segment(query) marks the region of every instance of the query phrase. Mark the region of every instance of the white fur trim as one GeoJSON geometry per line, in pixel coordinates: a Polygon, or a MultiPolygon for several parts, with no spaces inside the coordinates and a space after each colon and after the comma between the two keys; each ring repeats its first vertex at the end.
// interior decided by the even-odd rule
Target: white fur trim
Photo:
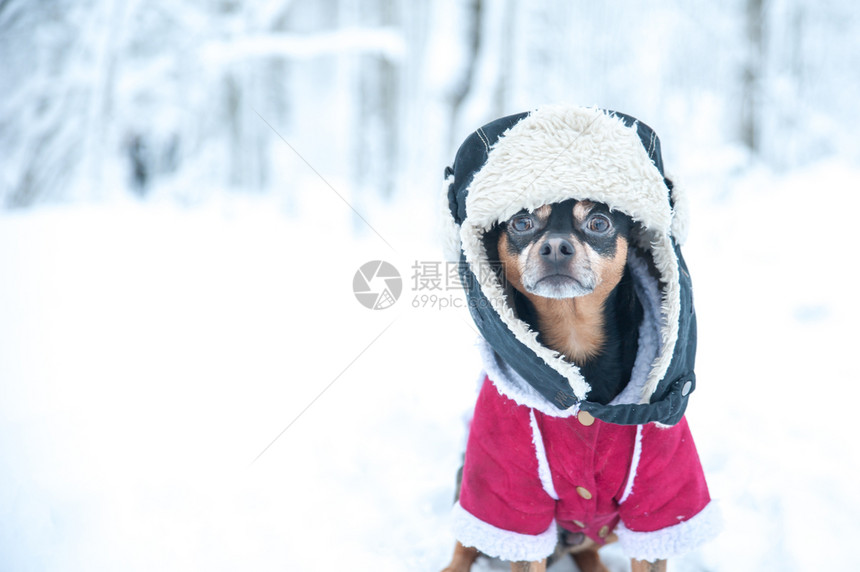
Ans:
{"type": "MultiPolygon", "coordinates": [[[[482,368],[476,381],[476,396],[479,394],[485,380],[489,376],[486,370],[482,368]]],[[[481,349],[481,344],[487,344],[480,336],[476,341],[476,345],[481,349]]]]}
{"type": "Polygon", "coordinates": [[[667,175],[667,176],[673,183],[673,188],[671,193],[672,201],[674,205],[673,210],[671,230],[673,236],[679,245],[683,245],[686,241],[689,230],[689,209],[689,201],[683,186],[678,183],[675,178],[667,175]]]}
{"type": "MultiPolygon", "coordinates": [[[[462,414],[463,429],[461,446],[460,451],[464,451],[466,450],[472,422],[474,411],[473,409],[466,409],[462,414]]],[[[475,396],[477,397],[484,382],[488,374],[482,369],[476,381],[475,392],[475,396]]]]}
{"type": "Polygon", "coordinates": [[[541,432],[533,409],[530,412],[530,421],[532,432],[532,437],[535,448],[538,465],[538,472],[541,483],[544,490],[552,499],[559,500],[559,497],[555,489],[541,432]]]}
{"type": "Polygon", "coordinates": [[[448,200],[448,190],[450,186],[454,181],[454,175],[452,174],[444,180],[442,192],[440,198],[440,216],[438,220],[439,227],[437,230],[441,244],[444,259],[449,262],[459,262],[460,258],[461,249],[459,236],[460,228],[456,223],[450,211],[448,200]]]}
{"type": "Polygon", "coordinates": [[[508,561],[535,561],[545,558],[554,552],[558,538],[557,533],[557,527],[554,521],[546,531],[538,535],[526,535],[498,528],[479,519],[464,509],[458,502],[454,506],[452,511],[453,527],[456,539],[465,546],[476,548],[486,555],[508,561]]]}
{"type": "Polygon", "coordinates": [[[557,105],[543,107],[532,112],[508,130],[493,146],[486,163],[474,176],[467,198],[467,213],[472,225],[488,229],[493,223],[506,220],[523,208],[533,210],[543,205],[574,198],[596,200],[623,211],[655,232],[670,232],[671,210],[663,178],[649,157],[634,128],[626,126],[622,120],[599,109],[557,105]]]}
{"type": "Polygon", "coordinates": [[[567,379],[576,397],[585,400],[590,387],[577,366],[537,341],[537,333],[518,317],[508,301],[508,296],[490,268],[482,237],[495,223],[505,220],[523,208],[529,209],[573,198],[599,201],[624,212],[646,228],[638,245],[650,251],[665,287],[660,304],[660,333],[659,348],[644,382],[638,388],[638,395],[625,394],[624,401],[646,404],[669,368],[677,339],[680,310],[679,274],[671,237],[673,215],[663,178],[649,158],[634,129],[628,127],[619,119],[594,108],[551,106],[535,111],[508,130],[491,149],[487,162],[474,176],[467,197],[467,217],[460,229],[460,241],[467,260],[483,292],[502,321],[522,344],[530,348],[545,362],[567,379]]]}
{"type": "Polygon", "coordinates": [[[518,404],[537,410],[549,416],[563,418],[575,416],[579,411],[579,406],[575,405],[565,410],[561,410],[550,402],[496,354],[492,347],[483,338],[479,338],[478,345],[485,371],[496,389],[500,394],[512,400],[518,404]]]}
{"type": "Polygon", "coordinates": [[[643,426],[638,424],[634,446],[634,450],[629,471],[628,479],[622,496],[618,502],[623,504],[632,492],[635,479],[638,469],[638,465],[641,459],[643,426]]]}
{"type": "Polygon", "coordinates": [[[661,306],[661,348],[653,363],[646,385],[642,393],[641,403],[647,403],[656,389],[659,382],[666,374],[672,359],[679,332],[681,306],[680,293],[681,293],[679,263],[674,251],[671,237],[667,234],[662,234],[654,237],[651,243],[651,251],[655,265],[664,284],[661,306]]]}
{"type": "Polygon", "coordinates": [[[652,532],[642,532],[632,531],[626,528],[623,523],[619,523],[615,530],[623,550],[627,556],[637,559],[651,561],[670,558],[692,551],[719,534],[722,528],[722,518],[718,505],[712,501],[701,511],[690,519],[673,526],[652,532]]]}

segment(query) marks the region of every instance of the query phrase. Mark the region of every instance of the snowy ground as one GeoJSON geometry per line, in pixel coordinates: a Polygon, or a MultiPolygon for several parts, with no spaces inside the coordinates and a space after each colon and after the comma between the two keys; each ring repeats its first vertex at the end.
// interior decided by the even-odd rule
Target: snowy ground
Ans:
{"type": "MultiPolygon", "coordinates": [[[[446,524],[463,435],[462,417],[469,407],[479,363],[471,347],[475,333],[464,311],[425,307],[411,280],[415,261],[438,261],[425,200],[385,207],[366,204],[366,217],[392,248],[366,229],[356,239],[350,229],[363,226],[326,186],[310,190],[314,204],[292,204],[290,216],[271,200],[231,199],[188,210],[160,203],[48,208],[0,215],[0,569],[5,571],[268,570],[438,570],[454,545],[446,524]],[[351,294],[354,270],[371,259],[386,259],[400,268],[405,288],[396,306],[383,312],[364,309],[351,294]]],[[[685,253],[693,275],[700,330],[699,385],[687,410],[714,496],[721,501],[728,528],[718,541],[672,564],[672,570],[856,570],[851,547],[858,536],[860,451],[852,418],[860,370],[851,363],[860,313],[851,279],[860,171],[839,163],[823,163],[783,177],[755,170],[736,176],[690,178],[694,226],[685,253]]],[[[604,557],[615,572],[628,566],[614,546],[604,557]]],[[[553,572],[575,570],[566,562],[553,572]]]]}

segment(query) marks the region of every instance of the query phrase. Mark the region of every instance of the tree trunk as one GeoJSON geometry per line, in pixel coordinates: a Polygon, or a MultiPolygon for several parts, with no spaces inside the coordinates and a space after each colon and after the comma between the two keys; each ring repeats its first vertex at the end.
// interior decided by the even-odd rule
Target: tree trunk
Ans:
{"type": "Polygon", "coordinates": [[[747,53],[742,75],[742,93],[740,127],[741,140],[753,154],[758,154],[760,149],[759,119],[761,102],[761,80],[764,53],[763,38],[764,15],[763,10],[763,0],[746,0],[745,21],[745,41],[747,48],[747,53]]]}

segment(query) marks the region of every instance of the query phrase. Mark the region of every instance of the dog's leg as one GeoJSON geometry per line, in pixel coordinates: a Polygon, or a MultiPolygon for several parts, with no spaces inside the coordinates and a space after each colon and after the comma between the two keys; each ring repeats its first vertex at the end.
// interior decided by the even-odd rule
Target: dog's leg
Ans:
{"type": "Polygon", "coordinates": [[[460,542],[457,542],[451,563],[441,572],[468,572],[480,552],[476,548],[463,546],[460,542]]]}
{"type": "Polygon", "coordinates": [[[597,547],[591,548],[570,554],[581,572],[609,572],[608,568],[603,564],[598,553],[597,547]]]}
{"type": "MultiPolygon", "coordinates": [[[[581,532],[574,533],[574,532],[565,531],[563,535],[563,543],[576,564],[580,572],[609,572],[601,560],[598,551],[601,546],[581,532]]],[[[605,540],[606,543],[616,542],[617,537],[613,532],[605,540]]]]}
{"type": "Polygon", "coordinates": [[[631,562],[631,572],[666,572],[667,568],[667,560],[659,560],[652,562],[632,559],[631,562]]]}
{"type": "Polygon", "coordinates": [[[526,562],[511,562],[511,572],[546,572],[546,558],[540,561],[526,562]]]}

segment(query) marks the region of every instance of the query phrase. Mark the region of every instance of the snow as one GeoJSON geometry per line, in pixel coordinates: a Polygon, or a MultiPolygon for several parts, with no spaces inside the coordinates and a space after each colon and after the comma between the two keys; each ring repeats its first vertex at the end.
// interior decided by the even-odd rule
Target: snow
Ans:
{"type": "MultiPolygon", "coordinates": [[[[727,531],[709,546],[671,564],[672,570],[846,570],[860,512],[860,450],[851,437],[858,368],[850,363],[860,311],[853,291],[852,244],[860,169],[856,134],[859,12],[854,2],[766,1],[760,22],[765,42],[762,54],[744,38],[749,21],[745,3],[637,3],[484,2],[476,23],[472,2],[117,2],[111,0],[41,3],[0,1],[0,59],[6,82],[0,110],[0,571],[203,570],[438,570],[454,547],[447,521],[479,364],[473,325],[458,291],[421,289],[413,274],[442,260],[432,224],[442,169],[462,139],[483,122],[547,103],[593,104],[633,114],[657,129],[670,175],[690,190],[692,222],[685,254],[692,273],[699,320],[698,384],[688,414],[713,491],[726,513],[727,531]],[[393,309],[368,311],[352,295],[354,272],[370,260],[389,260],[403,275],[403,294],[393,309]],[[762,143],[754,161],[740,142],[744,72],[751,57],[762,57],[756,115],[762,143]],[[472,23],[481,39],[472,51],[472,23]],[[132,181],[138,166],[147,180],[132,181]]],[[[629,566],[613,545],[602,556],[613,572],[629,566]]]]}
{"type": "MultiPolygon", "coordinates": [[[[321,182],[310,209],[287,212],[275,199],[232,195],[190,209],[159,201],[54,207],[0,214],[0,569],[13,571],[204,570],[440,570],[454,545],[447,523],[467,415],[479,366],[473,328],[465,311],[449,307],[461,294],[415,290],[414,263],[439,260],[430,222],[416,213],[436,212],[425,189],[363,213],[396,252],[369,230],[354,235],[354,214],[321,182]],[[372,312],[359,304],[351,293],[353,274],[366,260],[392,261],[404,277],[403,295],[392,309],[372,312]]],[[[698,386],[687,412],[713,492],[724,512],[727,530],[706,548],[671,563],[672,570],[849,570],[852,543],[858,533],[860,449],[852,440],[858,369],[850,362],[860,313],[853,291],[848,246],[853,237],[860,169],[834,159],[781,175],[756,167],[729,175],[685,173],[694,218],[685,252],[693,276],[700,331],[698,386]]],[[[617,546],[604,549],[604,559],[614,572],[629,566],[617,546]]],[[[575,570],[564,561],[553,572],[575,570]]]]}

